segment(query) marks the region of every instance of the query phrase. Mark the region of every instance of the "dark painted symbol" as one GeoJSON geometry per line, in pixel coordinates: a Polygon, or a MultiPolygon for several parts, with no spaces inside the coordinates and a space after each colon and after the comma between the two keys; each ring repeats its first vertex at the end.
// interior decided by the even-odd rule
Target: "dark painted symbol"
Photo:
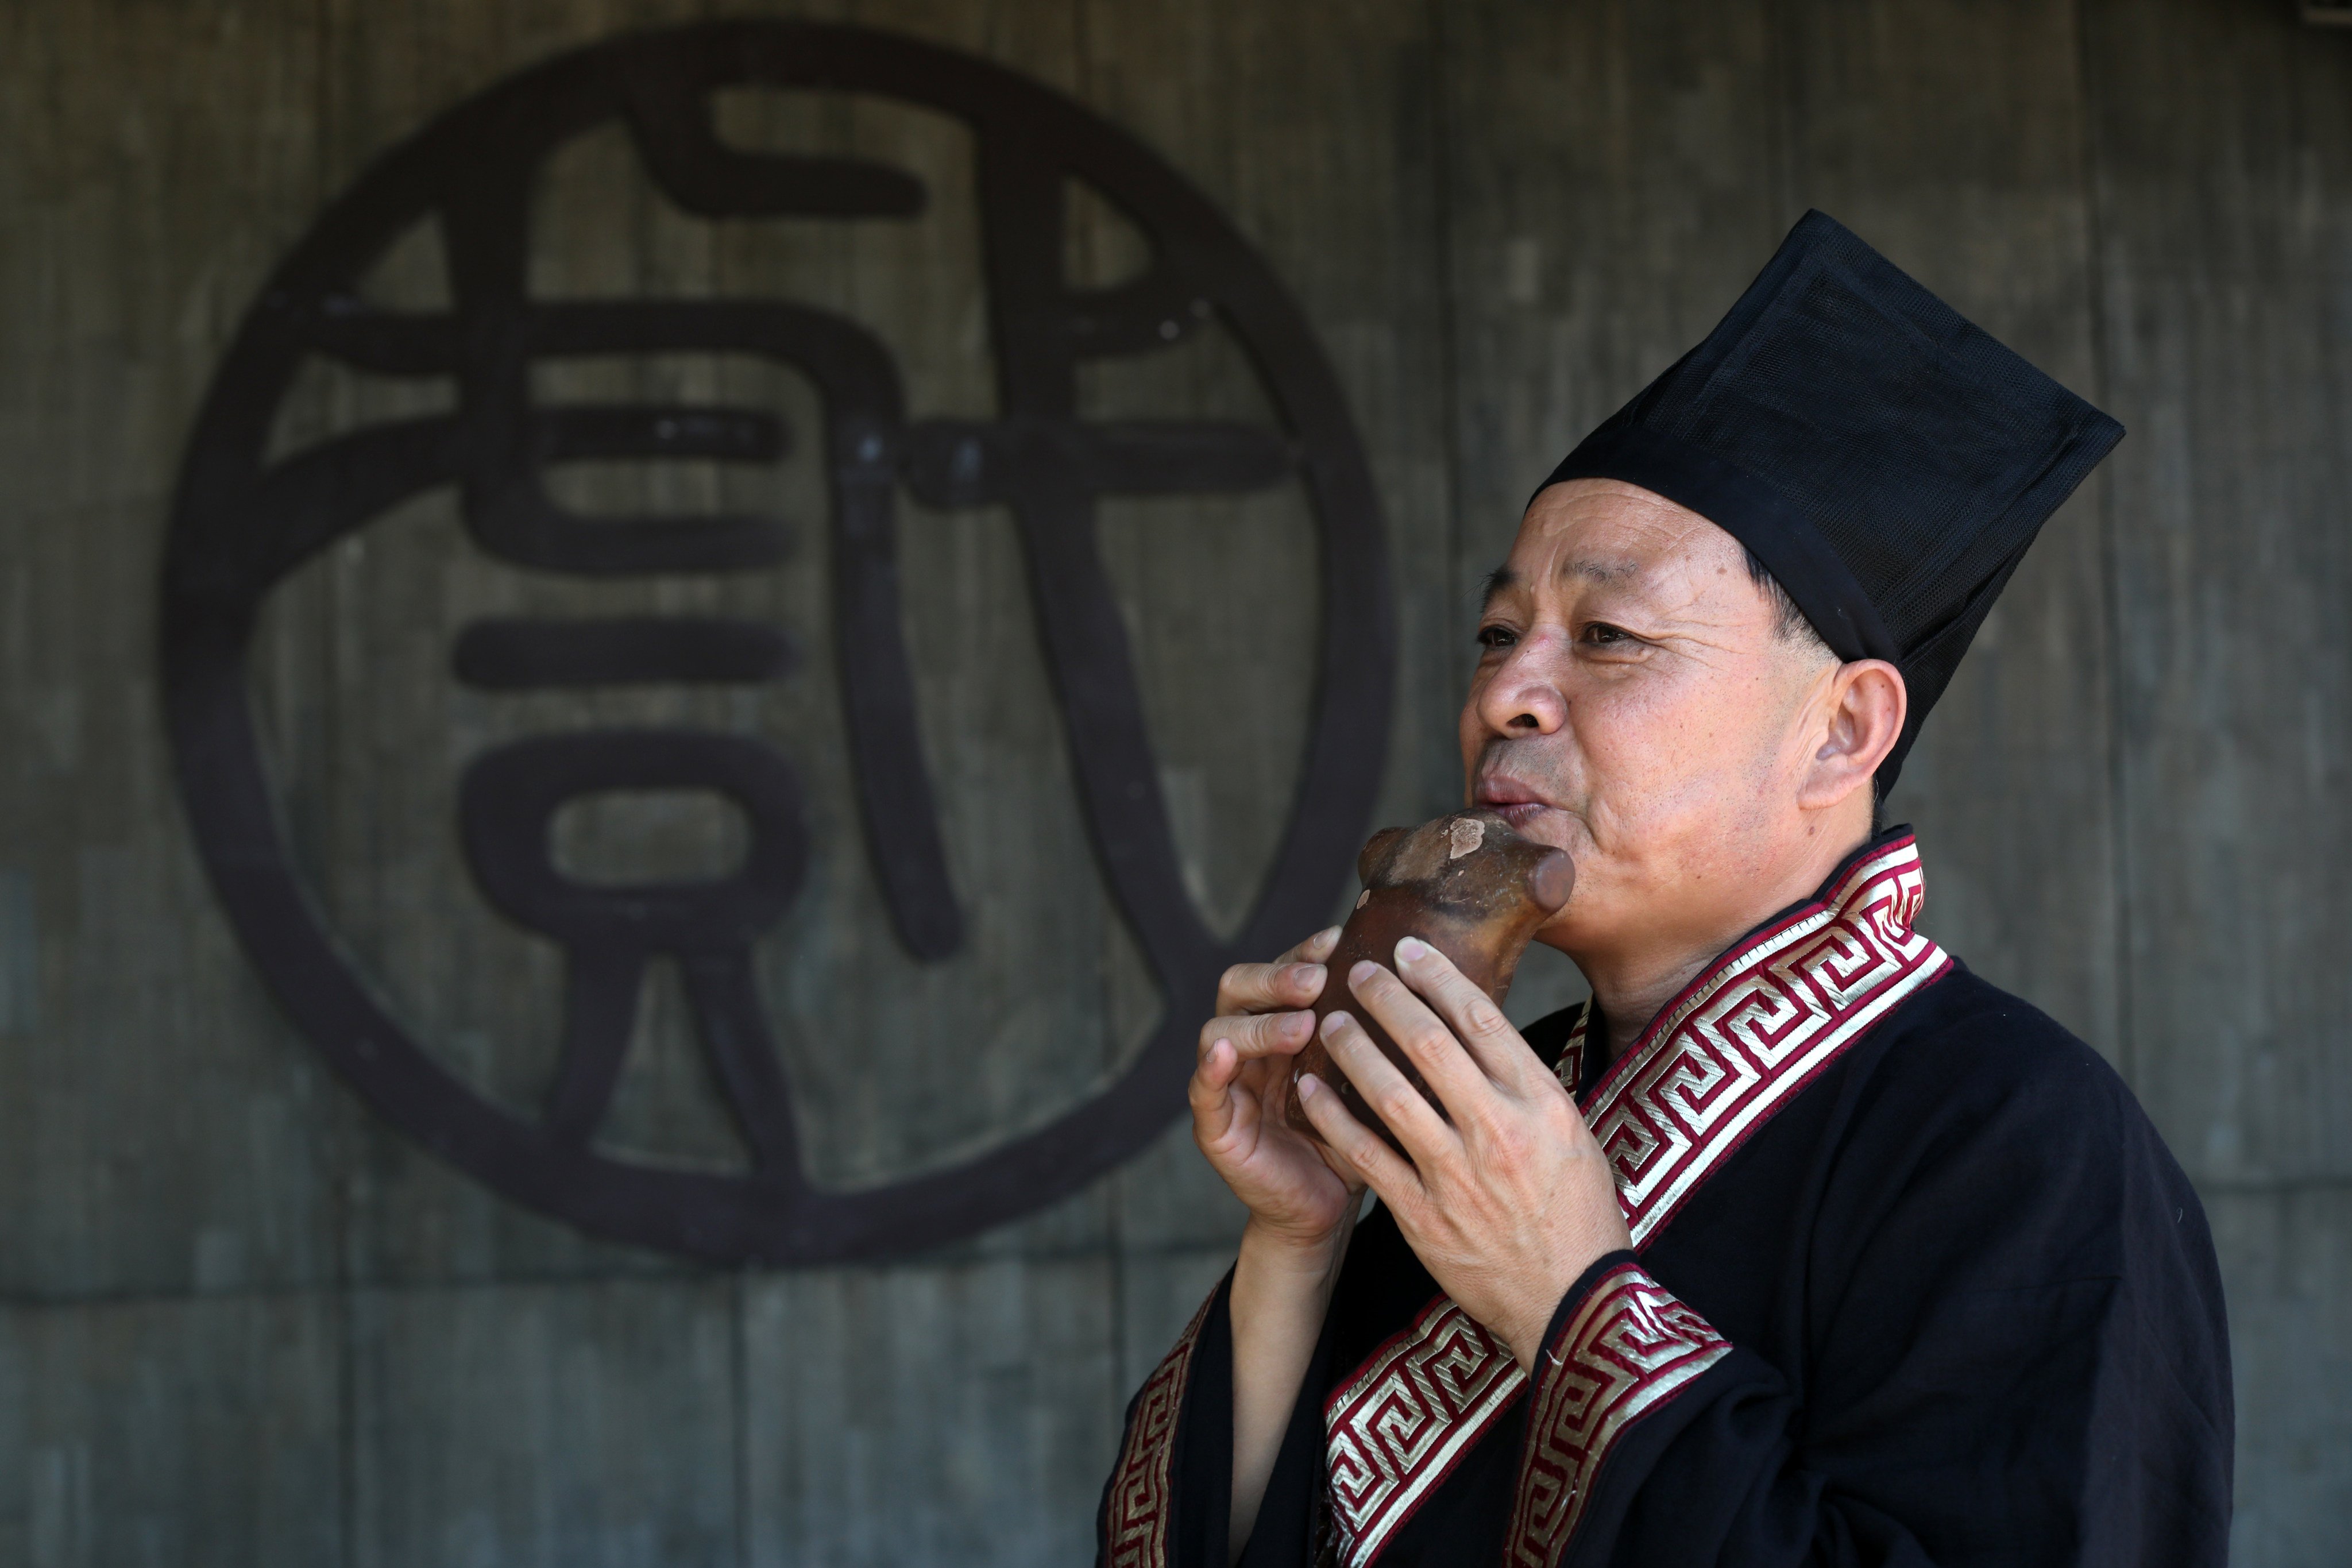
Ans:
{"type": "MultiPolygon", "coordinates": [[[[1392,658],[1389,592],[1368,468],[1333,377],[1304,321],[1264,264],[1207,202],[1132,137],[1048,89],[978,59],[861,28],[730,22],[623,38],[536,67],[451,111],[382,160],[333,205],[271,279],[226,358],[195,425],[172,522],[163,587],[165,705],[183,795],[212,879],[251,958],[301,1029],[382,1113],[495,1188],[596,1232],[716,1258],[807,1262],[915,1250],[1001,1222],[1075,1190],[1138,1149],[1180,1106],[1194,1029],[1225,963],[1273,952],[1318,921],[1342,884],[1367,819],[1384,750],[1392,658]],[[809,1183],[749,953],[799,895],[809,853],[800,785],[784,753],[755,737],[688,730],[587,731],[524,739],[476,758],[460,786],[461,841],[480,892],[504,915],[562,945],[570,972],[561,1064],[537,1121],[488,1104],[403,1032],[346,962],[295,870],[257,747],[245,664],[263,600],[298,564],[418,492],[455,488],[473,542],[496,558],[548,572],[597,576],[756,572],[784,551],[784,525],[766,516],[586,520],[564,510],[541,483],[548,464],[587,458],[779,458],[789,434],[772,415],[735,407],[535,405],[530,369],[545,359],[694,351],[763,355],[807,376],[822,398],[837,661],[870,861],[901,942],[919,961],[953,953],[967,936],[915,727],[913,685],[899,619],[894,510],[900,488],[936,506],[1005,505],[1015,517],[1098,868],[1163,989],[1168,1010],[1139,1058],[1089,1102],[962,1164],[881,1188],[831,1192],[809,1183]],[[909,420],[891,353],[852,319],[775,299],[543,302],[527,292],[529,193],[551,153],[588,130],[621,121],[660,191],[695,216],[892,221],[920,211],[928,193],[911,174],[873,162],[747,153],[718,139],[710,95],[738,86],[878,94],[951,112],[973,131],[1001,413],[994,421],[909,420]],[[1213,937],[1184,891],[1118,614],[1094,535],[1101,495],[1243,490],[1301,479],[1320,531],[1318,689],[1298,794],[1258,902],[1230,943],[1213,937]],[[677,963],[705,1047],[752,1156],[748,1174],[700,1174],[626,1162],[591,1146],[612,1096],[647,963],[677,963]],[[571,879],[548,857],[548,822],[565,800],[600,790],[685,787],[725,793],[751,825],[742,865],[719,879],[615,887],[571,879]],[[1245,345],[1286,429],[1217,423],[1086,422],[1076,416],[1076,373],[1085,360],[1157,351],[1218,319],[1245,345]],[[379,375],[453,378],[455,412],[371,426],[271,462],[268,432],[299,363],[315,354],[379,375]],[[1116,288],[1076,288],[1063,275],[1066,179],[1111,194],[1153,246],[1149,269],[1116,288]],[[455,302],[446,313],[395,312],[362,301],[354,281],[417,221],[442,227],[455,302]]],[[[777,628],[740,620],[479,621],[453,649],[457,679],[486,689],[774,680],[790,673],[793,646],[777,628]]]]}

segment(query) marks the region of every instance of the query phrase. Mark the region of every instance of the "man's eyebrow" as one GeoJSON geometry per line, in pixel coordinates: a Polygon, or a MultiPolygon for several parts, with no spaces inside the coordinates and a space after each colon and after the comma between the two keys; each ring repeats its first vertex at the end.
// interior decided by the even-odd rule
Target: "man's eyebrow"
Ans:
{"type": "Polygon", "coordinates": [[[1486,576],[1483,584],[1481,598],[1482,607],[1490,605],[1497,595],[1520,583],[1518,575],[1507,563],[1493,569],[1486,576]]]}

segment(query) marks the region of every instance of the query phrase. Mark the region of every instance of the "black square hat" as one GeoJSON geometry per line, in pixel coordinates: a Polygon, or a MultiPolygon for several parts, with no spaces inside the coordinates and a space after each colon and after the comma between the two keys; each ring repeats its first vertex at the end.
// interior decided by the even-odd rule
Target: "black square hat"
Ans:
{"type": "Polygon", "coordinates": [[[1877,774],[1882,791],[1891,787],[1927,712],[2041,525],[2124,435],[2123,427],[1970,323],[1827,215],[1810,211],[1716,330],[1577,447],[1544,483],[1601,477],[1635,484],[1699,513],[1736,537],[1762,563],[1840,659],[1885,658],[1902,669],[1910,700],[1905,731],[1877,774]]]}

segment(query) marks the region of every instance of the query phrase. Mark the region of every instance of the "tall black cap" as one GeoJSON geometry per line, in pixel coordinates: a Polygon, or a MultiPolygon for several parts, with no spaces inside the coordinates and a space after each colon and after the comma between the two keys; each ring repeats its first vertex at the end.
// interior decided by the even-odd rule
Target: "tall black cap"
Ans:
{"type": "Polygon", "coordinates": [[[1967,647],[2042,523],[2125,434],[2122,426],[1971,324],[1832,218],[1815,210],[1800,221],[1767,266],[1710,335],[1580,443],[1544,483],[1601,477],[1638,485],[1703,515],[1740,541],[1766,567],[1841,659],[1885,658],[1901,668],[1910,700],[1906,729],[1877,775],[1887,789],[1967,647]]]}

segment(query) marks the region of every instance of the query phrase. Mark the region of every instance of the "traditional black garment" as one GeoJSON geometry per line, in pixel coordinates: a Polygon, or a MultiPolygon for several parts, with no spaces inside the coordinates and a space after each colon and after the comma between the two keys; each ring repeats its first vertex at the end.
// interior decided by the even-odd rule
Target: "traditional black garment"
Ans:
{"type": "MultiPolygon", "coordinates": [[[[2041,1013],[1969,973],[1913,928],[1924,888],[1911,835],[1898,828],[1857,852],[1820,891],[1737,942],[1602,1073],[1573,1009],[1528,1031],[1570,1084],[1616,1170],[1635,1248],[1598,1261],[1561,1300],[1532,1384],[1496,1342],[1444,1297],[1382,1210],[1358,1229],[1244,1562],[1249,1567],[1600,1564],[2221,1564],[2226,1558],[2232,1419],[2221,1288],[2199,1200],[2123,1083],[2091,1049],[2041,1013]]],[[[1102,1563],[1122,1568],[1226,1568],[1234,1370],[1223,1285],[1135,1400],[1099,1519],[1102,1563]]]]}

